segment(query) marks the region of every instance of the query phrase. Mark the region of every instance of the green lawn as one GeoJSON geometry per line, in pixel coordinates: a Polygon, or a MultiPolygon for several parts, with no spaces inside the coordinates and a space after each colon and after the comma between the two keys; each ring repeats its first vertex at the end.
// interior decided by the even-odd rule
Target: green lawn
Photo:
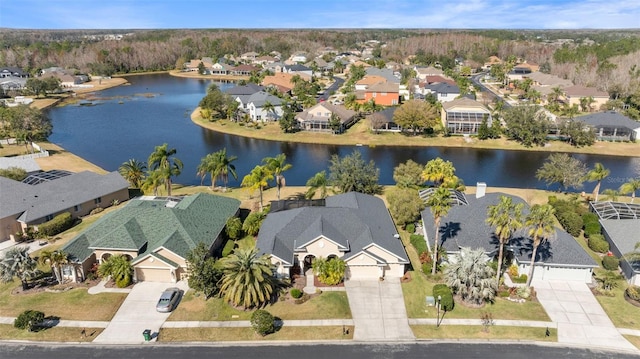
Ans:
{"type": "Polygon", "coordinates": [[[81,333],[82,328],[64,327],[57,327],[51,328],[37,332],[32,332],[15,328],[12,325],[0,324],[0,340],[16,340],[39,341],[64,342],[91,342],[104,330],[101,328],[85,328],[87,334],[83,337],[81,333]]]}
{"type": "MultiPolygon", "coordinates": [[[[616,327],[634,329],[640,330],[640,307],[637,307],[631,304],[624,299],[624,291],[627,287],[627,282],[623,279],[617,280],[617,287],[610,292],[614,296],[596,295],[596,298],[616,327]]],[[[604,271],[604,269],[598,269],[596,272],[604,271]]]]}
{"type": "Polygon", "coordinates": [[[343,326],[303,327],[281,327],[277,332],[263,337],[259,335],[251,328],[161,328],[157,341],[164,342],[211,342],[234,341],[257,341],[290,340],[345,340],[353,338],[353,326],[347,326],[349,334],[343,335],[343,326]]]}
{"type": "Polygon", "coordinates": [[[416,338],[425,339],[496,339],[523,340],[557,342],[557,330],[554,328],[549,328],[549,336],[546,336],[546,328],[519,327],[501,326],[489,326],[488,331],[484,331],[484,327],[480,325],[476,326],[448,325],[441,325],[438,329],[433,325],[428,326],[424,325],[411,326],[411,327],[416,338]]]}
{"type": "MultiPolygon", "coordinates": [[[[347,298],[346,292],[324,292],[302,304],[295,304],[289,301],[279,301],[264,308],[276,317],[286,320],[317,319],[350,319],[351,315],[347,298]]],[[[211,298],[205,301],[202,295],[197,295],[192,291],[188,291],[178,307],[168,319],[172,321],[218,321],[241,320],[249,320],[253,311],[235,309],[220,298],[211,298]]]]}

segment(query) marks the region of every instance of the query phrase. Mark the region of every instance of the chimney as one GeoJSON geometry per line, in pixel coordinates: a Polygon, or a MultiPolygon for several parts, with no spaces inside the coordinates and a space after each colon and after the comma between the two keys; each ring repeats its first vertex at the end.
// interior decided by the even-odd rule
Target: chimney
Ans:
{"type": "Polygon", "coordinates": [[[485,196],[487,186],[485,182],[477,182],[476,189],[476,198],[481,198],[485,196]]]}

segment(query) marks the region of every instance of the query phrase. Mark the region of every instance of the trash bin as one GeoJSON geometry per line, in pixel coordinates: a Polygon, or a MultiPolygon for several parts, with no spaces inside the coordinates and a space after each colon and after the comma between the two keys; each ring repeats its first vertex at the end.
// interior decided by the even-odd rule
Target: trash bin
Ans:
{"type": "Polygon", "coordinates": [[[147,341],[147,342],[151,340],[151,330],[147,329],[146,328],[143,332],[143,336],[145,341],[147,341]]]}

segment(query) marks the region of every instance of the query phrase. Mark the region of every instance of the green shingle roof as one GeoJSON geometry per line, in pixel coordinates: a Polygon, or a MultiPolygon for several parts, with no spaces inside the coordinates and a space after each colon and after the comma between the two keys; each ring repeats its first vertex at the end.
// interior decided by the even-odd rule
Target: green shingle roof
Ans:
{"type": "Polygon", "coordinates": [[[130,250],[137,251],[139,257],[163,247],[183,257],[201,241],[209,247],[222,231],[228,219],[236,214],[240,204],[236,199],[202,193],[184,197],[176,206],[167,206],[171,201],[166,198],[139,198],[131,200],[122,208],[105,215],[66,245],[63,249],[78,260],[83,261],[91,255],[94,249],[130,250]]]}

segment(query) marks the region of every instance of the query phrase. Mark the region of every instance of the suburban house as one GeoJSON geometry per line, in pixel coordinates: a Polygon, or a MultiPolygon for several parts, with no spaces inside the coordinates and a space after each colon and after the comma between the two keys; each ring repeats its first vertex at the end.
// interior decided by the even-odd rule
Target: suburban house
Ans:
{"type": "Polygon", "coordinates": [[[76,173],[55,170],[51,171],[34,173],[21,182],[0,176],[0,191],[1,195],[0,216],[0,242],[8,240],[15,240],[16,233],[23,232],[30,226],[36,227],[62,213],[69,212],[74,219],[86,215],[99,206],[103,208],[111,206],[114,201],[123,202],[129,199],[128,184],[120,174],[116,171],[103,175],[87,171],[76,173]]]}
{"type": "Polygon", "coordinates": [[[188,62],[187,61],[184,65],[184,70],[187,71],[191,72],[195,72],[199,71],[200,64],[204,65],[205,72],[210,71],[210,70],[214,65],[213,61],[211,57],[204,57],[201,59],[193,59],[188,62]]]}
{"type": "Polygon", "coordinates": [[[364,103],[373,100],[376,105],[387,106],[392,106],[400,104],[400,88],[398,83],[383,82],[381,83],[377,83],[369,86],[364,90],[356,92],[358,103],[364,103]]]}
{"type": "Polygon", "coordinates": [[[284,65],[282,69],[282,72],[294,75],[298,74],[299,75],[305,75],[309,77],[309,78],[313,77],[314,74],[312,69],[306,66],[299,64],[293,64],[291,65],[284,65]]]}
{"type": "Polygon", "coordinates": [[[231,74],[235,76],[251,76],[253,73],[258,72],[262,69],[259,68],[251,65],[246,64],[242,64],[235,67],[231,70],[231,74]]]}
{"type": "Polygon", "coordinates": [[[236,100],[240,104],[239,109],[244,110],[249,109],[247,107],[250,96],[257,92],[264,91],[264,87],[252,83],[248,83],[250,84],[239,86],[235,86],[222,91],[227,94],[236,100]]]}
{"type": "Polygon", "coordinates": [[[425,80],[427,76],[442,76],[444,75],[444,71],[440,69],[430,66],[424,67],[426,66],[414,66],[414,71],[416,72],[416,76],[419,80],[423,81],[425,80]]]}
{"type": "Polygon", "coordinates": [[[385,83],[388,81],[384,77],[376,75],[365,75],[365,77],[364,77],[355,83],[355,91],[364,91],[370,86],[380,83],[385,83]]]}
{"type": "Polygon", "coordinates": [[[629,284],[640,286],[640,261],[632,261],[626,255],[635,251],[640,251],[636,246],[640,241],[638,234],[640,231],[640,204],[604,201],[590,202],[591,210],[599,216],[603,235],[610,245],[610,252],[620,259],[620,267],[629,284]]]}
{"type": "Polygon", "coordinates": [[[474,135],[478,133],[478,129],[485,117],[490,127],[493,121],[490,111],[482,104],[469,98],[463,97],[444,103],[441,112],[441,119],[444,127],[448,130],[450,134],[461,134],[474,135]]]}
{"type": "Polygon", "coordinates": [[[257,65],[264,66],[278,62],[278,59],[272,56],[264,55],[265,56],[260,56],[255,58],[252,62],[253,64],[257,65]]]}
{"type": "MultiPolygon", "coordinates": [[[[279,93],[290,93],[295,86],[291,80],[295,75],[284,73],[278,72],[273,75],[269,75],[265,76],[261,84],[266,87],[269,87],[277,89],[279,93]]],[[[304,76],[300,77],[305,80],[310,79],[306,75],[304,76]]]]}
{"type": "Polygon", "coordinates": [[[572,120],[579,121],[587,125],[595,130],[597,140],[606,141],[630,141],[635,142],[640,136],[640,122],[634,120],[615,111],[608,111],[604,112],[600,112],[577,117],[572,120]]]}
{"type": "Polygon", "coordinates": [[[524,79],[532,73],[532,71],[530,67],[522,67],[517,65],[507,74],[507,78],[511,81],[515,81],[516,80],[520,81],[524,79]]]}
{"type": "Polygon", "coordinates": [[[299,53],[295,53],[290,57],[289,61],[292,63],[306,63],[308,60],[307,55],[301,52],[297,52],[299,53]]]}
{"type": "Polygon", "coordinates": [[[254,52],[247,52],[240,55],[240,58],[243,62],[248,63],[254,62],[259,55],[258,53],[254,52]]]}
{"type": "Polygon", "coordinates": [[[425,95],[432,94],[439,102],[443,103],[452,101],[456,99],[460,94],[460,90],[457,85],[446,82],[439,83],[435,83],[424,85],[424,90],[422,94],[425,95]]]}
{"type": "Polygon", "coordinates": [[[609,101],[609,95],[607,92],[598,90],[598,89],[591,87],[587,87],[579,85],[575,85],[568,87],[564,88],[564,93],[567,100],[569,106],[577,105],[580,106],[580,100],[584,98],[593,100],[593,102],[589,105],[591,109],[600,109],[602,105],[606,104],[607,101],[609,101]]]}
{"type": "Polygon", "coordinates": [[[397,107],[388,107],[381,111],[375,112],[368,116],[371,126],[371,130],[378,132],[400,132],[403,130],[401,126],[397,124],[393,121],[393,117],[397,107]]]}
{"type": "Polygon", "coordinates": [[[132,199],[123,207],[105,215],[94,223],[64,246],[62,250],[70,254],[72,262],[64,271],[65,276],[76,281],[83,281],[95,263],[101,263],[112,255],[124,255],[130,260],[134,270],[134,281],[175,282],[186,278],[188,274],[186,259],[188,253],[200,243],[204,243],[212,254],[220,250],[224,241],[223,233],[227,220],[237,215],[241,203],[236,199],[202,193],[182,197],[161,197],[145,196],[132,199]]]}
{"type": "Polygon", "coordinates": [[[247,98],[246,109],[252,121],[256,122],[263,121],[276,121],[282,116],[283,112],[282,103],[281,99],[264,91],[260,91],[251,95],[247,98]]]}
{"type": "Polygon", "coordinates": [[[218,63],[220,62],[213,64],[209,69],[211,75],[228,75],[232,72],[234,67],[225,63],[218,63]]]}
{"type": "Polygon", "coordinates": [[[21,69],[21,68],[9,66],[10,67],[0,67],[0,78],[10,78],[14,77],[19,78],[28,78],[29,74],[21,69]]]}
{"type": "Polygon", "coordinates": [[[343,132],[357,121],[356,112],[341,105],[334,105],[326,102],[321,102],[310,108],[303,111],[303,112],[296,114],[296,121],[299,129],[308,131],[325,132],[343,132]],[[334,115],[340,120],[340,129],[334,131],[330,126],[330,120],[332,115],[334,115]]]}
{"type": "Polygon", "coordinates": [[[389,277],[398,278],[403,276],[409,261],[391,216],[383,201],[377,197],[356,192],[350,192],[319,200],[315,205],[283,210],[269,213],[261,226],[256,244],[260,253],[268,255],[277,268],[277,275],[286,278],[307,272],[316,258],[339,258],[345,261],[346,267],[345,278],[350,279],[371,279],[389,277]]]}
{"type": "Polygon", "coordinates": [[[503,62],[499,57],[495,56],[490,56],[488,60],[488,61],[483,64],[482,69],[483,70],[487,71],[491,69],[492,66],[498,64],[502,64],[503,62]]]}
{"type": "Polygon", "coordinates": [[[55,71],[53,72],[47,72],[40,76],[42,78],[49,78],[51,77],[59,79],[61,87],[68,88],[74,87],[83,83],[87,81],[80,76],[76,76],[66,71],[55,71]]]}
{"type": "MultiPolygon", "coordinates": [[[[460,192],[451,190],[452,206],[447,215],[442,218],[439,230],[439,245],[450,255],[459,252],[461,247],[482,248],[491,258],[498,255],[498,239],[493,228],[486,222],[488,207],[499,203],[500,196],[506,196],[511,197],[513,203],[525,203],[524,216],[528,211],[526,204],[521,198],[501,193],[491,193],[468,196],[460,192]]],[[[538,246],[535,260],[533,280],[557,280],[578,281],[591,284],[593,269],[599,267],[574,238],[562,229],[556,229],[555,235],[538,246]]],[[[505,258],[510,259],[518,266],[519,273],[528,275],[532,251],[531,240],[524,229],[516,232],[505,247],[505,258]]],[[[435,231],[433,217],[428,206],[421,214],[424,225],[423,231],[428,247],[432,248],[435,231]]],[[[421,192],[421,198],[428,198],[430,188],[421,192]]]]}

